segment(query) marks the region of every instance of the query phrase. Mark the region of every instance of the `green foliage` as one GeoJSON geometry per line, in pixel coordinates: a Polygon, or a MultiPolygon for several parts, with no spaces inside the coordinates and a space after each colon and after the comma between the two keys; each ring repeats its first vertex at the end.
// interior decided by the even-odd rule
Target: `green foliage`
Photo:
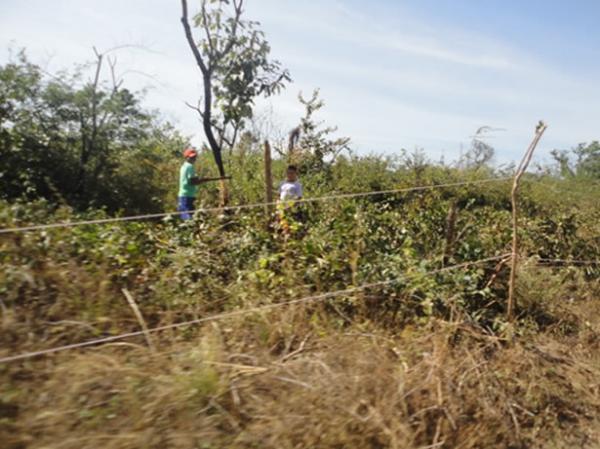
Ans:
{"type": "Polygon", "coordinates": [[[322,122],[315,121],[314,114],[318,112],[323,108],[325,104],[323,100],[319,98],[320,91],[316,88],[309,99],[305,99],[301,92],[299,95],[299,100],[305,109],[305,114],[302,118],[299,126],[296,131],[299,133],[298,150],[293,149],[294,144],[292,135],[291,137],[289,158],[291,162],[300,165],[301,172],[308,172],[321,173],[326,177],[329,173],[329,169],[331,165],[343,151],[349,151],[349,147],[350,139],[343,137],[332,138],[331,135],[337,131],[337,127],[324,127],[322,122]]]}
{"type": "Polygon", "coordinates": [[[552,154],[559,166],[560,171],[563,176],[574,177],[590,180],[600,180],[600,144],[597,140],[588,144],[582,143],[572,149],[570,153],[566,151],[553,150],[552,154]],[[570,158],[574,155],[574,161],[570,158]]]}
{"type": "Polygon", "coordinates": [[[21,52],[15,60],[0,67],[0,179],[2,183],[1,195],[5,200],[44,198],[83,209],[91,207],[105,208],[109,211],[145,212],[161,210],[173,180],[161,177],[179,149],[183,147],[184,140],[175,130],[141,108],[139,95],[117,85],[110,87],[100,82],[84,82],[81,74],[70,74],[47,75],[21,52]]]}
{"type": "MultiPolygon", "coordinates": [[[[78,310],[82,294],[71,294],[71,303],[61,294],[44,295],[57,283],[72,293],[65,271],[55,265],[56,260],[78,266],[74,273],[86,286],[95,275],[106,279],[103,295],[80,312],[85,316],[96,315],[101,320],[123,309],[120,287],[128,286],[150,307],[150,318],[158,323],[175,309],[185,317],[237,307],[397,278],[397,283],[369,292],[371,302],[349,297],[342,301],[345,316],[373,319],[392,325],[465,315],[479,324],[499,328],[504,312],[506,268],[494,273],[495,263],[430,276],[424,274],[445,266],[507,253],[510,240],[509,183],[443,188],[295,206],[267,225],[263,209],[243,210],[223,216],[199,214],[194,222],[181,223],[177,220],[153,223],[76,228],[70,232],[53,229],[38,238],[29,234],[24,243],[8,243],[3,292],[15,292],[9,302],[18,306],[25,296],[39,298],[39,310],[78,310]],[[37,269],[48,283],[29,282],[37,269]],[[106,304],[121,304],[113,311],[107,310],[106,304]]],[[[46,163],[44,169],[70,170],[75,175],[82,149],[77,138],[89,136],[72,121],[91,105],[116,117],[97,132],[97,146],[104,154],[89,158],[90,168],[103,161],[111,162],[99,174],[88,204],[100,203],[110,209],[119,206],[131,211],[143,203],[148,210],[174,203],[174,180],[169,177],[179,163],[164,142],[181,142],[175,130],[156,123],[139,108],[138,100],[125,90],[105,91],[85,86],[79,90],[48,79],[22,56],[20,62],[3,69],[6,108],[25,116],[22,126],[4,126],[3,131],[11,136],[28,132],[25,122],[34,116],[29,101],[37,101],[49,111],[38,124],[56,123],[59,134],[47,148],[61,148],[61,155],[76,155],[57,167],[46,163]]],[[[321,126],[313,117],[323,106],[317,92],[305,104],[298,154],[306,196],[397,189],[495,177],[495,171],[486,164],[492,153],[483,143],[474,151],[469,168],[452,168],[429,161],[423,150],[405,151],[398,157],[341,155],[349,140],[330,138],[335,129],[321,126]]],[[[523,192],[522,252],[544,258],[597,259],[600,250],[597,209],[588,206],[591,197],[577,179],[527,177],[523,192]],[[548,194],[550,188],[570,193],[568,203],[548,194]]],[[[262,149],[252,134],[246,132],[237,147],[225,159],[233,176],[232,199],[242,204],[262,201],[264,185],[262,149]]],[[[57,208],[42,202],[5,204],[0,213],[5,226],[69,219],[72,213],[68,207],[57,208]]],[[[231,35],[233,22],[222,23],[224,2],[213,2],[214,12],[197,20],[215,32],[221,25],[231,35]]],[[[198,206],[212,206],[218,197],[215,184],[202,187],[198,206]]],[[[199,174],[210,176],[209,153],[201,153],[198,162],[199,174]]],[[[274,172],[283,174],[287,159],[274,160],[274,172]]],[[[215,41],[202,51],[222,51],[224,43],[215,41]]],[[[105,217],[105,213],[97,210],[78,218],[105,217]]],[[[587,276],[596,276],[598,267],[591,266],[585,272],[587,276]]],[[[61,197],[72,198],[66,186],[60,190],[61,197]]]]}
{"type": "MultiPolygon", "coordinates": [[[[200,213],[192,223],[174,221],[79,227],[71,230],[52,230],[4,239],[1,284],[9,306],[31,312],[33,321],[46,314],[69,310],[78,318],[95,321],[98,329],[104,329],[107,316],[124,325],[122,317],[130,314],[119,290],[126,285],[142,303],[151,323],[158,324],[173,312],[181,320],[215,312],[397,278],[397,283],[368,290],[367,302],[354,295],[330,302],[347,317],[375,320],[389,326],[463,315],[482,325],[500,328],[505,313],[506,267],[495,273],[496,262],[430,275],[425,274],[447,266],[507,253],[511,236],[508,182],[486,185],[453,187],[295,206],[285,213],[290,233],[277,226],[266,228],[263,209],[239,211],[225,216],[200,213]],[[104,281],[100,294],[88,301],[83,300],[95,277],[104,281]],[[457,207],[454,237],[447,235],[450,208],[457,207]]],[[[522,253],[547,258],[597,259],[600,254],[597,219],[586,211],[565,214],[550,201],[537,199],[537,193],[523,191],[527,218],[522,220],[522,253]]],[[[398,161],[354,157],[340,159],[330,167],[335,185],[353,191],[396,188],[413,185],[415,175],[425,184],[444,183],[480,174],[454,171],[430,165],[417,172],[398,161]]],[[[3,228],[31,222],[52,222],[71,218],[68,207],[54,211],[47,203],[2,205],[0,216],[3,228]]],[[[244,202],[260,200],[260,180],[240,177],[234,191],[244,202]]],[[[259,162],[258,155],[252,152],[230,161],[234,173],[259,162]]],[[[578,269],[590,279],[598,275],[598,266],[578,269]]],[[[105,215],[99,212],[77,218],[100,218],[105,215]]],[[[310,173],[304,179],[308,191],[312,190],[310,173]]]]}

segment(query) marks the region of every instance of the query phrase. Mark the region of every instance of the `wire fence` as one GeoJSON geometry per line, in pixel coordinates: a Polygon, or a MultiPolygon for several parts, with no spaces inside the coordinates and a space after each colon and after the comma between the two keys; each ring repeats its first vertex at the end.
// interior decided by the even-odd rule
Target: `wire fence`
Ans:
{"type": "MultiPolygon", "coordinates": [[[[223,313],[189,321],[133,332],[110,336],[72,344],[0,358],[0,364],[33,358],[60,352],[105,344],[167,330],[182,328],[253,313],[265,312],[278,308],[298,304],[322,301],[326,299],[353,294],[370,288],[381,287],[393,284],[412,277],[408,275],[395,279],[365,284],[361,286],[306,297],[293,300],[223,313]]],[[[17,233],[60,228],[70,228],[78,226],[93,225],[138,221],[175,216],[186,213],[202,213],[247,210],[276,205],[277,201],[257,203],[225,207],[200,208],[194,211],[184,212],[174,212],[71,222],[67,222],[37,225],[0,229],[0,234],[17,233]]],[[[337,194],[297,200],[295,204],[322,202],[340,199],[356,198],[432,190],[442,188],[465,186],[507,181],[512,180],[512,177],[468,181],[386,190],[352,193],[337,194]]],[[[418,274],[424,276],[429,276],[439,273],[483,264],[488,262],[506,260],[516,255],[509,253],[472,262],[468,262],[418,274]]],[[[541,265],[559,264],[584,266],[589,265],[600,265],[600,261],[594,260],[560,259],[540,258],[532,257],[541,265]]]]}
{"type": "MultiPolygon", "coordinates": [[[[198,213],[226,212],[264,208],[277,205],[279,203],[275,201],[232,206],[220,207],[201,208],[191,211],[177,211],[162,213],[148,214],[100,219],[34,225],[0,229],[0,234],[10,234],[45,230],[61,228],[69,228],[87,225],[97,225],[126,222],[142,221],[198,213]]],[[[338,199],[342,199],[361,198],[380,195],[386,195],[433,190],[443,188],[457,187],[471,185],[479,185],[483,184],[508,181],[513,178],[506,177],[504,178],[490,178],[481,180],[465,181],[450,183],[386,190],[352,193],[336,194],[318,197],[295,200],[293,204],[302,204],[331,201],[338,199]]]]}
{"type": "Polygon", "coordinates": [[[168,330],[184,328],[209,322],[242,316],[247,314],[264,312],[283,307],[300,304],[319,302],[331,298],[349,295],[372,288],[388,286],[418,276],[428,276],[492,262],[504,259],[511,254],[503,254],[503,255],[486,258],[471,262],[467,262],[422,273],[416,273],[388,280],[365,284],[355,287],[301,298],[278,303],[271,304],[222,313],[194,320],[132,332],[90,340],[82,342],[14,355],[0,358],[0,364],[24,360],[66,351],[100,345],[168,330]]]}
{"type": "Polygon", "coordinates": [[[558,259],[536,258],[537,262],[544,265],[556,264],[567,265],[577,265],[581,266],[600,265],[600,260],[588,260],[566,259],[558,259]]]}

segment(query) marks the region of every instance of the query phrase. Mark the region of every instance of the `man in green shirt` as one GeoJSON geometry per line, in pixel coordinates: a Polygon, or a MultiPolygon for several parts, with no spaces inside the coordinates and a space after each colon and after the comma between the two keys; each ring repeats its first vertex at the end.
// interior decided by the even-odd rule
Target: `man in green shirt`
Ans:
{"type": "Polygon", "coordinates": [[[197,186],[205,181],[195,176],[194,164],[196,161],[198,155],[196,150],[192,148],[189,148],[184,151],[184,158],[186,159],[180,169],[178,201],[178,211],[182,220],[191,220],[194,210],[194,204],[198,188],[197,186]]]}

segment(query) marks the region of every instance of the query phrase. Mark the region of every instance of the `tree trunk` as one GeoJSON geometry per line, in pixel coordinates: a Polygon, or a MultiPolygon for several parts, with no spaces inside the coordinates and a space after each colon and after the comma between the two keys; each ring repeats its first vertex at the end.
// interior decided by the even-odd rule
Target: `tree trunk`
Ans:
{"type": "Polygon", "coordinates": [[[203,120],[203,128],[213,154],[214,159],[219,171],[221,178],[226,176],[223,164],[221,152],[221,148],[216,140],[213,132],[211,120],[212,102],[212,71],[206,65],[194,40],[191,28],[188,19],[188,8],[186,0],[182,0],[182,16],[181,20],[188,44],[193,54],[197,64],[202,74],[204,90],[204,111],[201,112],[203,120]]]}
{"type": "MultiPolygon", "coordinates": [[[[188,17],[188,9],[187,0],[181,0],[182,8],[182,15],[181,20],[187,41],[203,77],[204,93],[204,109],[201,113],[203,121],[203,129],[206,136],[219,172],[220,177],[225,177],[226,175],[222,157],[222,149],[215,137],[212,125],[212,68],[206,64],[194,40],[188,17]]],[[[221,189],[221,206],[225,206],[228,201],[228,191],[225,181],[221,181],[220,185],[221,189]]]]}
{"type": "Polygon", "coordinates": [[[222,158],[222,148],[216,140],[212,127],[212,74],[208,72],[203,76],[204,90],[204,101],[203,124],[204,131],[212,151],[214,159],[221,177],[225,177],[226,175],[222,158]]]}

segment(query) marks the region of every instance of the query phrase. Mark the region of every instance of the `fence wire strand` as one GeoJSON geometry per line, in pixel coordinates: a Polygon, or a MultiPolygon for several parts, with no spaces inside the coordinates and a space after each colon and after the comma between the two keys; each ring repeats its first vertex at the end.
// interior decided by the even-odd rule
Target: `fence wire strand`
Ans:
{"type": "Polygon", "coordinates": [[[578,265],[582,266],[587,265],[600,265],[600,260],[588,260],[566,259],[557,259],[539,258],[535,260],[541,264],[545,265],[546,264],[551,264],[556,263],[554,264],[573,265],[578,265]]]}
{"type": "MultiPolygon", "coordinates": [[[[232,206],[220,207],[201,208],[191,211],[176,211],[164,213],[147,214],[112,218],[45,224],[17,227],[0,229],[0,235],[61,228],[69,228],[87,225],[97,225],[124,222],[129,222],[140,221],[177,216],[188,214],[218,212],[226,212],[264,208],[270,206],[274,206],[279,203],[275,201],[232,206]]],[[[479,185],[488,183],[508,181],[513,178],[491,178],[479,180],[421,186],[398,189],[353,193],[337,194],[318,197],[295,200],[293,204],[303,204],[329,201],[337,199],[345,199],[413,192],[432,190],[448,187],[457,187],[469,185],[479,185]]]]}
{"type": "MultiPolygon", "coordinates": [[[[299,304],[318,302],[331,298],[352,294],[372,288],[388,286],[416,276],[428,276],[495,261],[505,258],[508,254],[482,259],[476,261],[463,263],[427,272],[408,275],[389,280],[370,283],[347,289],[310,296],[278,303],[227,312],[189,321],[147,329],[147,333],[156,333],[168,330],[177,329],[249,314],[268,311],[278,308],[299,304]]],[[[144,335],[146,331],[136,331],[67,345],[0,358],[0,364],[18,361],[75,349],[101,345],[144,335]]]]}

